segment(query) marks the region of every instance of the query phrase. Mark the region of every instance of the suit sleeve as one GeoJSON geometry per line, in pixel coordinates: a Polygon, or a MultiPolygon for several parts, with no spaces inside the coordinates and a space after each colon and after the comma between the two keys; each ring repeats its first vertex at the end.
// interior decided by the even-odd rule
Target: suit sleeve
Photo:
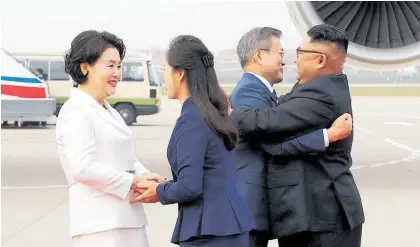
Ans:
{"type": "Polygon", "coordinates": [[[163,205],[177,203],[183,203],[194,200],[202,194],[203,190],[203,178],[204,160],[207,147],[207,137],[205,133],[205,130],[198,120],[188,119],[179,124],[179,128],[175,131],[175,141],[177,160],[177,170],[176,168],[177,181],[171,183],[159,184],[157,188],[157,194],[160,201],[163,205]]]}
{"type": "Polygon", "coordinates": [[[329,143],[326,143],[323,130],[317,130],[312,132],[294,139],[280,143],[273,144],[269,144],[261,143],[262,149],[271,155],[275,156],[282,155],[298,155],[304,153],[320,153],[325,151],[329,143]]]}
{"type": "MultiPolygon", "coordinates": [[[[120,198],[124,200],[131,187],[133,180],[133,175],[126,172],[111,168],[100,164],[97,159],[97,155],[96,144],[94,128],[92,119],[89,115],[88,111],[77,112],[74,111],[70,114],[66,114],[57,127],[58,143],[65,150],[72,176],[75,180],[83,184],[120,198]]],[[[79,108],[77,111],[81,111],[79,108]]]]}
{"type": "Polygon", "coordinates": [[[291,136],[312,128],[324,128],[330,125],[334,119],[332,98],[321,90],[317,88],[298,88],[299,92],[295,92],[293,96],[288,99],[274,108],[258,109],[252,109],[242,108],[233,110],[231,116],[237,123],[240,134],[243,138],[257,140],[265,142],[277,142],[291,136]]]}
{"type": "MultiPolygon", "coordinates": [[[[294,139],[278,143],[272,144],[268,144],[260,143],[260,146],[263,150],[272,155],[297,155],[302,153],[315,152],[323,152],[326,148],[326,144],[324,138],[324,133],[322,130],[318,130],[311,133],[298,137],[294,139]]],[[[260,109],[269,108],[271,104],[267,101],[267,97],[263,95],[263,93],[253,88],[241,88],[238,92],[237,96],[234,98],[235,106],[245,108],[256,108],[260,109]]]]}

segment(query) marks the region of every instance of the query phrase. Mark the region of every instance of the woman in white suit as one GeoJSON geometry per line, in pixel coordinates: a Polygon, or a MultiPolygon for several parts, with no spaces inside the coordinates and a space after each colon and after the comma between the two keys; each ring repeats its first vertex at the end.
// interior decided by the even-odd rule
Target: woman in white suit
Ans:
{"type": "Polygon", "coordinates": [[[160,176],[149,172],[137,159],[135,153],[135,137],[118,112],[111,107],[106,98],[114,94],[121,75],[121,63],[125,54],[125,46],[122,40],[107,32],[91,31],[81,32],[71,43],[71,48],[65,56],[65,71],[71,76],[75,83],[71,96],[62,107],[57,120],[56,135],[60,160],[70,185],[69,192],[70,229],[73,245],[79,247],[149,247],[145,228],[147,220],[142,203],[129,204],[137,183],[143,180],[156,180],[160,182],[165,180],[160,176]]]}

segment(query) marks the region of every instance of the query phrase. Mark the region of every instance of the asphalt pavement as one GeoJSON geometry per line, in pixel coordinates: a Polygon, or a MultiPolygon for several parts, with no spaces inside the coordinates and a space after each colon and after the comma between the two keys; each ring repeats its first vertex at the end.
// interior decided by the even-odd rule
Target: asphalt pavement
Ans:
{"type": "MultiPolygon", "coordinates": [[[[352,170],[361,193],[366,215],[362,243],[362,247],[420,246],[420,241],[417,235],[420,221],[420,101],[420,97],[404,97],[400,98],[386,97],[353,97],[355,132],[353,151],[353,166],[352,170]]],[[[19,129],[13,127],[1,129],[1,185],[2,215],[1,220],[2,228],[1,233],[2,247],[71,247],[68,235],[68,198],[67,183],[60,164],[55,143],[55,128],[53,124],[46,127],[38,127],[19,129]]],[[[140,161],[153,171],[170,177],[170,171],[166,156],[167,145],[174,123],[181,110],[178,101],[163,99],[163,111],[156,115],[139,117],[136,125],[131,127],[137,138],[137,155],[140,161]]],[[[148,232],[150,246],[166,247],[173,246],[169,242],[177,214],[176,205],[164,206],[157,204],[147,204],[146,211],[149,219],[148,232]]],[[[269,247],[277,246],[273,240],[269,247]]]]}

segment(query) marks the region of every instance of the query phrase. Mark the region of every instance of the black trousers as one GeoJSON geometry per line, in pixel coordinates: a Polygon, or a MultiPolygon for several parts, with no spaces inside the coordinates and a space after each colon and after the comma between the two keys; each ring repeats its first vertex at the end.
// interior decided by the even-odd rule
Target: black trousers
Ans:
{"type": "Polygon", "coordinates": [[[279,247],[361,247],[362,225],[360,225],[351,230],[349,229],[339,228],[339,230],[334,232],[303,232],[295,234],[282,238],[278,239],[279,247]]]}
{"type": "Polygon", "coordinates": [[[268,232],[253,230],[249,232],[249,247],[267,247],[270,239],[270,236],[268,232]]]}

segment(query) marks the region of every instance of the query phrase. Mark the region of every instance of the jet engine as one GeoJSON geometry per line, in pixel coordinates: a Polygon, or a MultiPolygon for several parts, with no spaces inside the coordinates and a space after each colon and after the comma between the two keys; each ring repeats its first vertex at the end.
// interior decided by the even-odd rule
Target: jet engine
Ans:
{"type": "Polygon", "coordinates": [[[347,63],[352,66],[362,69],[387,69],[391,70],[420,64],[420,2],[416,1],[359,1],[355,2],[351,1],[320,1],[300,2],[288,2],[289,13],[299,32],[304,36],[309,28],[317,24],[325,23],[336,26],[345,31],[350,42],[348,50],[347,63]]]}

